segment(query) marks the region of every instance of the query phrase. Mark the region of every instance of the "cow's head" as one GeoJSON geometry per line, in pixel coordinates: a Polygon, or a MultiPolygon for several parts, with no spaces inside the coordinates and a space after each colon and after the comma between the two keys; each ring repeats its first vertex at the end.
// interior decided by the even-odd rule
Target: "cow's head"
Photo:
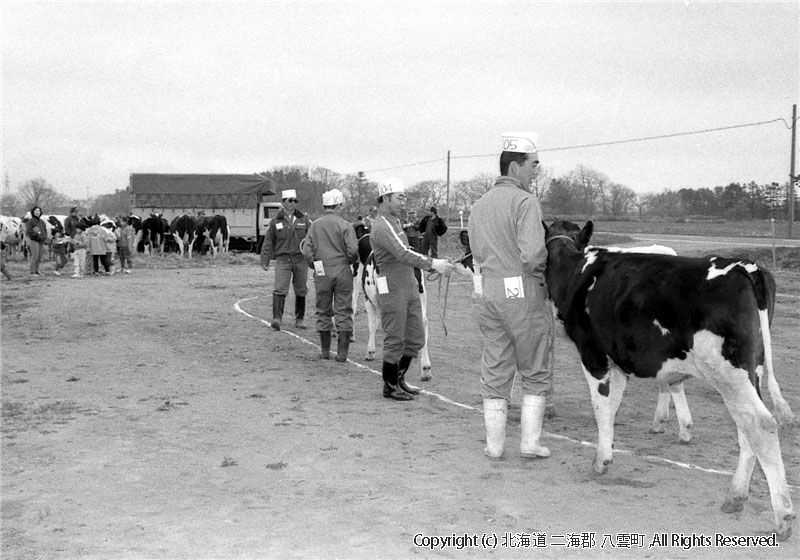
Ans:
{"type": "Polygon", "coordinates": [[[549,227],[543,222],[542,224],[545,230],[545,239],[548,246],[548,250],[551,250],[551,245],[562,244],[573,245],[581,254],[588,245],[593,232],[593,222],[588,220],[582,229],[576,224],[566,220],[555,220],[549,227]]]}

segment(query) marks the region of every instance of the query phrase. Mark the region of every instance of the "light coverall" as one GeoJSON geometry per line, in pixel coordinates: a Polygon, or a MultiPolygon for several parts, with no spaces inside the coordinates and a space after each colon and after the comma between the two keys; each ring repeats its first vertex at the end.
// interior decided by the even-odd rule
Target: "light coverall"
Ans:
{"type": "Polygon", "coordinates": [[[353,332],[352,294],[353,290],[353,275],[351,265],[358,261],[358,244],[353,225],[331,211],[326,211],[323,215],[313,222],[308,231],[308,235],[304,244],[303,253],[309,266],[314,267],[314,261],[322,261],[324,276],[315,273],[314,277],[316,296],[317,331],[331,331],[333,327],[332,319],[335,313],[337,330],[342,331],[353,332]]]}
{"type": "Polygon", "coordinates": [[[379,210],[378,218],[374,220],[370,240],[374,257],[379,286],[378,299],[381,311],[382,328],[384,332],[383,353],[383,362],[397,364],[404,355],[415,359],[425,343],[425,337],[418,284],[414,272],[414,267],[426,270],[431,270],[433,260],[416,252],[411,249],[399,219],[379,210]],[[384,294],[380,288],[381,277],[385,278],[387,290],[384,294]]]}
{"type": "Polygon", "coordinates": [[[545,282],[547,254],[541,207],[537,197],[525,191],[515,178],[500,176],[495,185],[472,206],[468,228],[474,260],[483,277],[483,295],[474,299],[474,311],[484,342],[481,366],[481,385],[483,398],[502,398],[510,401],[514,375],[520,371],[523,394],[547,396],[550,389],[549,352],[553,318],[545,282]]]}

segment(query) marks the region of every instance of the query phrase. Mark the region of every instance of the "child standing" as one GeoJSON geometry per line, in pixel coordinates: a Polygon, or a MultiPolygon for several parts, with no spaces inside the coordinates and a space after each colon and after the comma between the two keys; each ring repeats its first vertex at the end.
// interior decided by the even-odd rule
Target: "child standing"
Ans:
{"type": "Polygon", "coordinates": [[[126,274],[130,274],[132,264],[131,257],[134,247],[134,241],[135,233],[134,228],[130,225],[127,217],[120,217],[120,227],[117,231],[118,240],[117,241],[120,266],[126,274]]]}
{"type": "Polygon", "coordinates": [[[84,276],[86,269],[88,239],[85,232],[86,228],[85,224],[80,222],[75,226],[76,230],[72,242],[74,249],[73,257],[74,271],[72,278],[80,278],[84,276]]]}
{"type": "Polygon", "coordinates": [[[105,272],[109,272],[109,267],[106,258],[106,252],[105,233],[107,230],[99,225],[99,220],[92,220],[92,226],[87,230],[88,242],[88,251],[92,258],[92,274],[97,276],[100,272],[100,264],[102,263],[105,272]]]}
{"type": "Polygon", "coordinates": [[[68,238],[64,238],[62,231],[55,230],[53,233],[52,247],[53,253],[56,258],[56,265],[54,275],[61,276],[61,270],[66,266],[67,262],[68,238]]]}
{"type": "Polygon", "coordinates": [[[106,247],[106,259],[107,269],[106,271],[108,275],[112,275],[115,273],[114,264],[114,255],[117,251],[117,237],[114,231],[115,227],[113,222],[108,221],[103,223],[102,226],[104,230],[103,235],[106,247]]]}

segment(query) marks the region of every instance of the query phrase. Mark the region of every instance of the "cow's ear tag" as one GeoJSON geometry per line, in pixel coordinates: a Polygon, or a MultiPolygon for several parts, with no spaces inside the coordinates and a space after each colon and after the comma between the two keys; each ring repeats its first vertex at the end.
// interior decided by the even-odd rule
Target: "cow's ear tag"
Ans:
{"type": "Polygon", "coordinates": [[[389,293],[388,283],[385,276],[378,276],[376,279],[376,286],[379,294],[385,294],[389,293]]]}
{"type": "Polygon", "coordinates": [[[521,275],[520,276],[504,278],[505,296],[509,299],[522,299],[525,297],[522,279],[521,275]]]}

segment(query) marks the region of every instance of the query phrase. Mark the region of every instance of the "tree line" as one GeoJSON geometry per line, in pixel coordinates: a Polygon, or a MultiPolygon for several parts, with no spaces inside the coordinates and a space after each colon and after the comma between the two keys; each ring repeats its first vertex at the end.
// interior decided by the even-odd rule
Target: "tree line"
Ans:
{"type": "MultiPolygon", "coordinates": [[[[569,173],[555,178],[546,167],[541,167],[531,186],[533,191],[540,199],[544,212],[549,215],[581,215],[622,219],[656,219],[694,217],[726,219],[730,221],[767,218],[786,219],[788,210],[787,201],[788,184],[733,183],[712,188],[665,190],[660,193],[636,193],[633,189],[613,181],[604,174],[584,165],[579,165],[569,173]]],[[[332,188],[341,189],[347,199],[344,215],[352,220],[366,215],[377,199],[377,183],[367,179],[364,173],[341,174],[325,168],[309,166],[285,166],[258,173],[272,180],[274,190],[278,198],[282,189],[296,189],[302,209],[313,217],[323,213],[321,194],[332,188]]],[[[17,193],[10,193],[6,175],[5,192],[0,198],[0,212],[4,215],[22,216],[34,206],[40,206],[48,214],[67,214],[70,206],[77,206],[86,213],[126,214],[130,212],[130,192],[128,187],[85,200],[70,199],[41,177],[20,184],[17,193]]],[[[423,216],[431,206],[437,206],[440,215],[456,220],[461,210],[467,218],[471,205],[494,185],[495,175],[484,173],[448,186],[445,180],[426,180],[406,187],[408,199],[407,208],[416,210],[423,216]]]]}

